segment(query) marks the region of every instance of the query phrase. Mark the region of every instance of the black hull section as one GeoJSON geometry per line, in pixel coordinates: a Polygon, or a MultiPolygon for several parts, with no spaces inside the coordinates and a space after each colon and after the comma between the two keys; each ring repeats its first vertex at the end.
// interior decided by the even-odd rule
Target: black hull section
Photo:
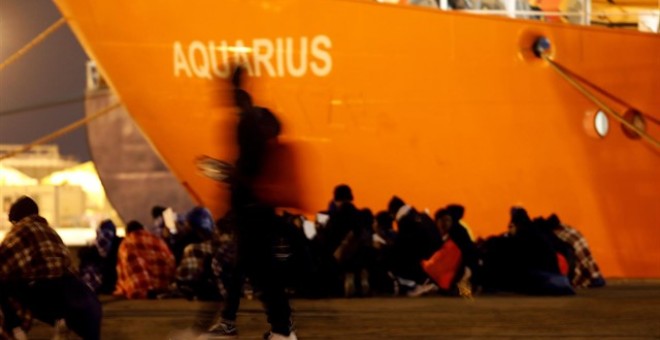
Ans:
{"type": "MultiPolygon", "coordinates": [[[[104,187],[108,199],[124,223],[135,219],[145,224],[151,222],[151,208],[155,205],[171,207],[178,213],[185,213],[195,204],[185,189],[172,174],[154,151],[139,129],[122,106],[90,122],[87,127],[89,145],[92,158],[104,187]]],[[[86,115],[90,115],[117,101],[116,97],[107,89],[88,91],[85,105],[86,115]]]]}

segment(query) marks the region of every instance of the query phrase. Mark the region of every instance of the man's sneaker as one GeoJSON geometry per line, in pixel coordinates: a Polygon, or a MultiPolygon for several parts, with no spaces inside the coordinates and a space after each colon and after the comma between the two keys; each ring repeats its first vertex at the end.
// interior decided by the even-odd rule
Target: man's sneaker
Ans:
{"type": "Polygon", "coordinates": [[[264,334],[264,340],[297,340],[297,337],[294,331],[293,331],[287,336],[269,331],[264,334]]]}
{"type": "Polygon", "coordinates": [[[431,293],[439,291],[439,287],[433,283],[428,280],[423,284],[414,286],[416,287],[406,294],[410,297],[417,297],[425,295],[431,293]]]}
{"type": "Polygon", "coordinates": [[[232,321],[220,319],[214,323],[208,330],[206,334],[208,340],[215,339],[232,339],[238,337],[238,332],[235,321],[232,321]]]}

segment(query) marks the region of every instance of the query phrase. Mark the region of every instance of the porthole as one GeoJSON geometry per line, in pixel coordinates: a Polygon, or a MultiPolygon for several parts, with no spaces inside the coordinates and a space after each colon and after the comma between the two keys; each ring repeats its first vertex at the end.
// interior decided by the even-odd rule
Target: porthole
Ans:
{"type": "MultiPolygon", "coordinates": [[[[638,111],[632,109],[625,112],[623,116],[625,120],[633,125],[637,128],[645,132],[646,130],[646,123],[642,114],[638,111]]],[[[635,139],[639,139],[641,136],[635,131],[629,127],[624,124],[620,124],[624,133],[628,138],[635,139]]]]}
{"type": "Polygon", "coordinates": [[[598,136],[602,138],[606,136],[609,131],[609,118],[608,118],[606,113],[600,110],[598,111],[597,111],[594,117],[593,125],[598,136]]]}

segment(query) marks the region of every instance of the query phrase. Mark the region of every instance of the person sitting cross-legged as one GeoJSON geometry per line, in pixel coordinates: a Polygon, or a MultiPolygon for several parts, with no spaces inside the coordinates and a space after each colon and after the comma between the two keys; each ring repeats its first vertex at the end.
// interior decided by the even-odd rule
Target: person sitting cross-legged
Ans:
{"type": "Polygon", "coordinates": [[[133,299],[156,298],[158,294],[167,292],[170,283],[174,281],[175,267],[174,257],[165,242],[160,238],[145,230],[141,223],[132,220],[127,226],[125,239],[119,247],[117,267],[118,279],[114,294],[133,299]]]}

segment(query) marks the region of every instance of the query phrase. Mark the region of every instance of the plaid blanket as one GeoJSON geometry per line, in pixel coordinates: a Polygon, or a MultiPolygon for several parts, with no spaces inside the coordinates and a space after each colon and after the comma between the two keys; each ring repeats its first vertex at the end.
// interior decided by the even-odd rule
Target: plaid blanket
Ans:
{"type": "Polygon", "coordinates": [[[575,254],[576,260],[575,268],[572,278],[572,284],[576,287],[587,287],[591,284],[592,280],[597,280],[602,278],[599,268],[592,256],[587,241],[581,233],[575,229],[565,225],[562,225],[560,229],[554,231],[557,237],[571,246],[575,254]]]}
{"type": "Polygon", "coordinates": [[[150,292],[166,291],[169,285],[173,281],[175,272],[175,260],[167,245],[163,240],[144,230],[140,230],[128,234],[119,248],[117,265],[118,279],[114,295],[121,295],[131,298],[146,298],[150,292]]]}
{"type": "Polygon", "coordinates": [[[64,244],[55,230],[50,227],[45,219],[37,215],[33,215],[24,218],[14,225],[0,245],[0,280],[4,281],[45,279],[61,277],[68,272],[74,273],[68,248],[64,244]]]}
{"type": "Polygon", "coordinates": [[[214,243],[211,239],[203,242],[189,245],[185,247],[182,259],[177,269],[176,276],[176,280],[181,281],[188,282],[201,280],[206,276],[210,276],[211,266],[210,268],[211,258],[215,250],[214,243]]]}

